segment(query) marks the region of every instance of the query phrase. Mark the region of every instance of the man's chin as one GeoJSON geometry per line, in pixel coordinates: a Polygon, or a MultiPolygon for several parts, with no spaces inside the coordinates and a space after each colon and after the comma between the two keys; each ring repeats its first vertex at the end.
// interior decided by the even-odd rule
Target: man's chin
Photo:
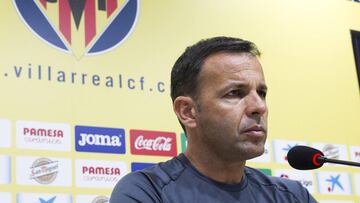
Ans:
{"type": "Polygon", "coordinates": [[[247,158],[246,156],[247,160],[255,158],[260,156],[264,154],[265,150],[264,145],[260,146],[254,146],[248,149],[247,150],[247,154],[246,152],[247,158]]]}
{"type": "Polygon", "coordinates": [[[261,153],[254,153],[254,155],[249,157],[247,160],[253,159],[258,157],[262,155],[263,154],[265,153],[263,152],[261,153]]]}

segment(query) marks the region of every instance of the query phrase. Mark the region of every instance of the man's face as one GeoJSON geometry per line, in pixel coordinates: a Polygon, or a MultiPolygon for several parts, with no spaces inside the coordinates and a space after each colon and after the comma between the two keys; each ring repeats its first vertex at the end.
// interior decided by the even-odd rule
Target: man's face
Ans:
{"type": "Polygon", "coordinates": [[[201,71],[199,75],[199,81],[196,102],[196,110],[197,114],[196,119],[198,133],[202,142],[208,146],[216,155],[221,157],[225,160],[232,161],[242,161],[259,156],[264,152],[264,144],[266,140],[267,132],[267,116],[268,112],[265,98],[267,90],[261,65],[256,57],[246,53],[228,53],[222,52],[211,55],[205,60],[201,71]]]}

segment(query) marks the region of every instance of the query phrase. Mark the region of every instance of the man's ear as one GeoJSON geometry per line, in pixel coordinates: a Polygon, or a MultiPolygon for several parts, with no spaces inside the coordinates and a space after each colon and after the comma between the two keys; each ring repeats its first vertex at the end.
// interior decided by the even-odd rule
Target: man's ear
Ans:
{"type": "Polygon", "coordinates": [[[174,100],[173,104],[173,108],[179,120],[184,126],[188,128],[192,128],[196,127],[196,122],[195,117],[196,119],[196,109],[195,111],[196,106],[195,101],[191,98],[187,96],[179,96],[174,100]]]}

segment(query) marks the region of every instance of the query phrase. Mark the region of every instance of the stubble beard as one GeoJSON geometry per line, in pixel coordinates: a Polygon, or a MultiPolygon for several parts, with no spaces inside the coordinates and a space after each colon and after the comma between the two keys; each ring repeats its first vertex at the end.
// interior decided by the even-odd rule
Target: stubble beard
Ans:
{"type": "Polygon", "coordinates": [[[262,155],[265,151],[264,147],[267,136],[266,134],[264,139],[257,141],[245,140],[241,140],[242,134],[232,135],[226,135],[227,132],[223,132],[222,128],[227,129],[232,129],[231,126],[226,126],[226,123],[232,123],[225,120],[221,121],[214,121],[208,120],[208,116],[202,110],[201,106],[197,100],[196,103],[197,110],[200,116],[200,120],[199,124],[201,135],[201,141],[203,146],[207,147],[206,151],[211,153],[221,160],[227,162],[247,162],[245,161],[262,155]],[[237,143],[233,143],[233,137],[239,138],[234,140],[237,143]],[[225,125],[219,125],[219,123],[225,123],[225,125]],[[223,139],[228,139],[226,141],[223,139]]]}
{"type": "Polygon", "coordinates": [[[237,135],[241,138],[235,140],[233,139],[223,140],[232,137],[235,135],[227,135],[218,127],[214,127],[214,125],[204,123],[206,124],[201,125],[201,129],[203,133],[201,142],[208,148],[207,151],[211,152],[218,158],[226,162],[245,162],[245,161],[262,155],[265,151],[264,147],[266,139],[266,134],[264,139],[255,141],[251,140],[240,140],[243,135],[237,135]]]}

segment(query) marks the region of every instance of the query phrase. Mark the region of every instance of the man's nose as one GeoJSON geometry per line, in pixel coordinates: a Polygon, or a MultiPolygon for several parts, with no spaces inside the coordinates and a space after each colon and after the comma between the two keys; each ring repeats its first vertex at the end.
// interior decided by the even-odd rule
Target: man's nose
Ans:
{"type": "Polygon", "coordinates": [[[248,117],[260,116],[264,115],[267,111],[267,106],[265,98],[260,96],[256,91],[251,91],[248,96],[247,94],[246,103],[247,107],[246,108],[246,113],[248,117]]]}

